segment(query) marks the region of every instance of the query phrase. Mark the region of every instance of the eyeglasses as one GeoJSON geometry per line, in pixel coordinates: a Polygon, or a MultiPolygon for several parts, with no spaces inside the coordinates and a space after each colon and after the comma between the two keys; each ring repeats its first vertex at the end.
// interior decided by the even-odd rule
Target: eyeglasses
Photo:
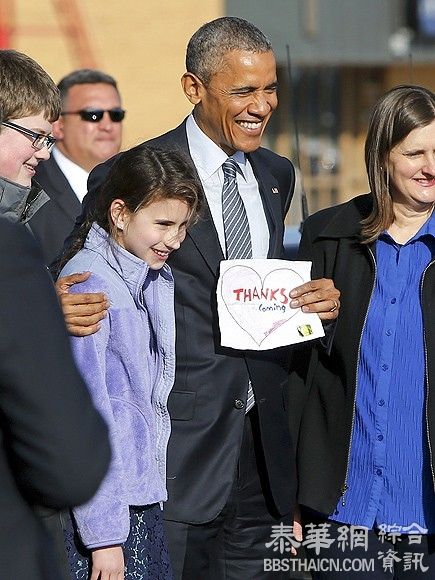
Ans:
{"type": "Polygon", "coordinates": [[[119,123],[124,119],[126,110],[119,108],[114,108],[109,110],[97,109],[89,109],[81,110],[74,112],[62,112],[61,115],[79,115],[82,120],[87,122],[96,123],[100,121],[103,117],[105,112],[107,112],[112,122],[119,123]]]}
{"type": "Polygon", "coordinates": [[[17,131],[33,139],[32,145],[35,149],[40,150],[45,147],[49,150],[55,145],[56,139],[52,136],[38,133],[9,121],[4,121],[0,124],[17,131]]]}

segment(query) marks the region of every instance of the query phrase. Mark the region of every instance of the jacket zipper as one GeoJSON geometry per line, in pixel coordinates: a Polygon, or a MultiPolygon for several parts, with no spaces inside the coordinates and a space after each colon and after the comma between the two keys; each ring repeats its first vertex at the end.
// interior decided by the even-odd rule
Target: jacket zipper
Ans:
{"type": "Polygon", "coordinates": [[[27,202],[22,213],[20,217],[20,222],[24,221],[27,217],[29,211],[32,204],[32,202],[28,203],[27,202]]]}
{"type": "Polygon", "coordinates": [[[370,306],[375,287],[377,274],[377,266],[374,254],[370,247],[368,248],[374,268],[374,278],[369,301],[364,320],[360,336],[358,348],[355,383],[355,390],[353,402],[353,407],[350,438],[347,458],[345,479],[340,491],[341,491],[341,503],[343,507],[346,505],[345,496],[348,490],[348,481],[350,461],[353,433],[356,410],[356,401],[358,386],[358,374],[360,361],[361,347],[363,334],[367,320],[370,306]]]}
{"type": "Polygon", "coordinates": [[[22,222],[26,219],[31,208],[38,198],[39,197],[42,190],[38,190],[35,195],[32,198],[32,193],[30,193],[26,201],[26,203],[22,213],[20,217],[19,221],[22,222]],[[29,197],[31,197],[30,201],[29,202],[29,197]]]}
{"type": "MultiPolygon", "coordinates": [[[[426,332],[423,324],[423,334],[424,346],[425,364],[426,392],[425,413],[426,427],[426,431],[429,451],[430,459],[430,465],[433,485],[435,491],[435,475],[433,467],[433,458],[432,447],[430,438],[429,423],[428,412],[429,390],[428,361],[427,352],[426,332]]],[[[421,303],[423,306],[423,285],[425,276],[427,271],[435,262],[433,259],[426,267],[424,271],[421,279],[420,288],[420,295],[421,303]]]]}

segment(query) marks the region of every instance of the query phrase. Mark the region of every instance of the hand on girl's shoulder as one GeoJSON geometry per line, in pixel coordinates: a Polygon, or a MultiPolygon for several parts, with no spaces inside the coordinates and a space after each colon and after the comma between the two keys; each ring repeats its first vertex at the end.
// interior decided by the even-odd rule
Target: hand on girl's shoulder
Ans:
{"type": "Polygon", "coordinates": [[[107,311],[110,304],[106,285],[101,278],[88,272],[72,274],[60,277],[56,283],[56,289],[63,313],[68,332],[74,336],[84,336],[91,335],[100,329],[100,321],[107,316],[107,311]]]}

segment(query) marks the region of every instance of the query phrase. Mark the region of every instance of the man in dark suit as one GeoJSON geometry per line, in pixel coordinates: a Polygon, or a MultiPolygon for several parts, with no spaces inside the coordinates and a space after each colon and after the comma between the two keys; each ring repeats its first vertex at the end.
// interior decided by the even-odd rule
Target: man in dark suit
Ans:
{"type": "Polygon", "coordinates": [[[120,150],[122,135],[122,122],[125,112],[121,106],[121,98],[114,78],[98,70],[81,69],[74,71],[63,78],[58,85],[62,102],[62,110],[60,118],[53,124],[53,134],[57,140],[50,159],[38,165],[35,178],[50,197],[50,201],[30,220],[29,225],[41,245],[45,261],[48,265],[57,257],[81,210],[81,203],[87,191],[87,181],[90,171],[98,164],[113,156],[120,150]]]}
{"type": "Polygon", "coordinates": [[[0,217],[0,268],[3,276],[0,291],[0,457],[0,577],[5,579],[34,580],[56,580],[68,577],[62,574],[50,539],[35,514],[36,509],[44,521],[49,512],[44,515],[41,508],[62,509],[85,503],[94,494],[107,469],[110,453],[106,426],[92,404],[87,389],[74,364],[68,338],[52,282],[43,264],[42,258],[35,242],[23,226],[0,217]]]}
{"type": "MultiPolygon", "coordinates": [[[[164,511],[175,578],[187,580],[277,578],[285,576],[264,570],[264,559],[274,555],[265,545],[271,538],[272,526],[292,522],[296,483],[293,445],[289,435],[287,414],[288,348],[259,352],[234,350],[221,347],[217,317],[215,291],[220,262],[227,256],[228,238],[222,212],[222,192],[225,181],[223,165],[229,157],[236,163],[236,181],[246,212],[253,258],[281,258],[284,218],[289,207],[294,185],[294,168],[288,160],[260,147],[262,135],[277,102],[276,63],[270,43],[255,26],[239,18],[225,17],[206,24],[198,30],[189,42],[186,61],[187,71],[181,80],[185,94],[194,107],[193,113],[177,128],[148,142],[151,147],[182,150],[194,165],[204,189],[207,205],[203,218],[190,229],[183,246],[168,259],[175,277],[176,344],[177,363],[175,384],[169,399],[172,427],[167,466],[168,499],[164,511]],[[247,412],[250,386],[255,396],[255,405],[247,412]]],[[[317,280],[299,287],[292,294],[294,307],[301,306],[307,311],[318,312],[325,321],[336,318],[339,294],[330,280],[317,280]]],[[[84,200],[84,211],[90,211],[97,198],[98,188],[114,160],[110,160],[96,168],[90,175],[88,196],[84,200]]],[[[69,326],[74,330],[74,317],[69,317],[69,326]]]]}

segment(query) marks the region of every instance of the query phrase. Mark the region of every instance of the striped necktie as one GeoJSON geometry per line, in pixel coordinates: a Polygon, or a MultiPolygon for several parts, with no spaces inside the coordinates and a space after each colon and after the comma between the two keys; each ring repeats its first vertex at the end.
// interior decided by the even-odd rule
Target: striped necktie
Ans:
{"type": "Polygon", "coordinates": [[[252,258],[252,248],[250,230],[246,210],[239,192],[236,179],[237,164],[234,159],[228,158],[222,165],[224,176],[224,181],[222,193],[222,207],[227,259],[247,259],[252,258]]]}
{"type": "MultiPolygon", "coordinates": [[[[222,165],[224,176],[224,180],[222,192],[222,209],[227,259],[248,259],[252,258],[252,246],[249,225],[246,210],[239,192],[236,179],[237,165],[236,161],[229,157],[222,165]]],[[[255,402],[251,381],[249,379],[246,406],[246,413],[252,408],[255,402]]]]}

